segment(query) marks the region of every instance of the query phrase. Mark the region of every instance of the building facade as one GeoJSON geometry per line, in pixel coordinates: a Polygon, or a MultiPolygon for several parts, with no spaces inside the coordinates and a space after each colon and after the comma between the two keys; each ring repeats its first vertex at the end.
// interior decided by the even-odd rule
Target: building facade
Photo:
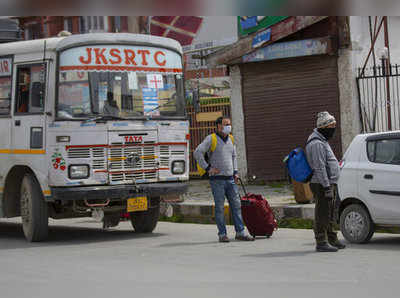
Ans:
{"type": "Polygon", "coordinates": [[[286,17],[275,23],[244,36],[231,46],[208,56],[207,63],[214,65],[228,64],[233,88],[231,98],[233,122],[236,128],[234,132],[237,143],[241,174],[251,179],[255,177],[259,180],[280,180],[285,178],[285,169],[282,159],[295,147],[305,145],[306,139],[315,126],[316,116],[319,111],[327,110],[335,115],[339,124],[338,132],[332,142],[336,155],[340,159],[356,134],[365,131],[400,129],[400,89],[396,86],[400,73],[400,68],[397,64],[400,43],[397,36],[399,17],[388,17],[385,25],[383,17],[304,17],[286,17]],[[372,120],[368,117],[371,113],[376,116],[372,120]],[[391,127],[385,124],[391,118],[391,127]],[[365,65],[365,73],[360,74],[361,70],[365,65]]]}
{"type": "Polygon", "coordinates": [[[21,39],[21,31],[16,20],[8,17],[0,17],[0,43],[10,42],[15,41],[17,41],[21,39]]]}

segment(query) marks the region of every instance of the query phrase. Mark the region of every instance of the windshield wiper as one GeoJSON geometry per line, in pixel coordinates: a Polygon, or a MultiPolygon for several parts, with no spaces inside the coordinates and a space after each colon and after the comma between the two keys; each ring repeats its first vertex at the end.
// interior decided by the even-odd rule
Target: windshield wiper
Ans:
{"type": "Polygon", "coordinates": [[[98,116],[91,118],[90,118],[84,121],[84,123],[91,122],[105,121],[110,120],[126,120],[126,118],[110,115],[100,115],[102,116],[98,116]]]}

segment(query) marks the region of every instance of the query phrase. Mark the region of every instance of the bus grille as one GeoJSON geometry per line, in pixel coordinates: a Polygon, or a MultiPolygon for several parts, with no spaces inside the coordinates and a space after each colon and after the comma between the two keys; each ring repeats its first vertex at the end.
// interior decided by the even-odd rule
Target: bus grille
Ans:
{"type": "Polygon", "coordinates": [[[105,159],[106,157],[106,148],[102,147],[83,147],[79,148],[69,148],[67,151],[67,155],[68,159],[90,159],[92,162],[92,168],[95,170],[104,170],[107,168],[107,164],[105,159]]]}
{"type": "Polygon", "coordinates": [[[149,182],[153,182],[157,181],[158,161],[155,142],[144,142],[144,144],[134,144],[112,143],[109,150],[108,159],[108,166],[111,183],[133,183],[133,179],[139,183],[144,181],[149,182]],[[137,158],[137,162],[133,164],[129,162],[132,157],[137,158]]]}

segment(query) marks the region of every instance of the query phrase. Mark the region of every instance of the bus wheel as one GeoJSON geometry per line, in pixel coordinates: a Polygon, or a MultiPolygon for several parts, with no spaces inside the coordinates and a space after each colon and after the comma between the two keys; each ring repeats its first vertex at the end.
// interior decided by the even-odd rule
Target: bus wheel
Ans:
{"type": "Polygon", "coordinates": [[[27,240],[31,242],[36,242],[41,241],[46,239],[48,235],[48,210],[47,205],[45,201],[39,184],[35,177],[31,174],[26,174],[22,181],[21,188],[21,209],[22,225],[24,234],[27,240]]]}
{"type": "Polygon", "coordinates": [[[150,208],[146,211],[132,212],[130,214],[130,219],[135,232],[140,233],[152,233],[155,228],[157,224],[159,218],[160,212],[160,205],[156,205],[158,207],[150,208]]]}

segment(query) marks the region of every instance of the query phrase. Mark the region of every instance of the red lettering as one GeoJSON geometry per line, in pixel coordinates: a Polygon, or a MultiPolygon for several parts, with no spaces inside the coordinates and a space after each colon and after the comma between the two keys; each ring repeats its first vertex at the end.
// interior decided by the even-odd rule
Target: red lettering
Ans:
{"type": "Polygon", "coordinates": [[[150,55],[150,51],[148,50],[139,50],[136,52],[140,55],[142,55],[142,65],[148,65],[148,63],[146,59],[146,55],[150,55]]]}
{"type": "Polygon", "coordinates": [[[104,49],[95,48],[94,50],[96,58],[96,62],[94,63],[99,64],[108,64],[108,63],[104,55],[104,53],[106,49],[102,48],[104,49]],[[101,59],[102,61],[102,62],[100,61],[101,59]]]}
{"type": "Polygon", "coordinates": [[[125,56],[125,64],[130,65],[128,64],[137,65],[134,59],[135,59],[135,55],[134,51],[127,49],[124,50],[125,56]]]}
{"type": "Polygon", "coordinates": [[[117,59],[115,60],[111,60],[111,59],[109,60],[111,64],[120,64],[122,61],[122,59],[120,55],[120,50],[116,49],[111,49],[110,51],[110,55],[115,58],[117,59]]]}
{"type": "Polygon", "coordinates": [[[157,65],[161,66],[165,66],[166,64],[165,54],[161,51],[157,51],[154,55],[154,59],[157,65]],[[162,62],[158,60],[158,56],[160,55],[164,56],[164,60],[162,62]]]}
{"type": "Polygon", "coordinates": [[[79,57],[79,61],[84,64],[90,64],[92,60],[92,48],[86,48],[87,54],[88,56],[86,60],[85,60],[83,56],[81,56],[79,57]]]}
{"type": "Polygon", "coordinates": [[[125,142],[128,143],[139,143],[143,141],[143,140],[142,136],[125,136],[125,142]]]}

